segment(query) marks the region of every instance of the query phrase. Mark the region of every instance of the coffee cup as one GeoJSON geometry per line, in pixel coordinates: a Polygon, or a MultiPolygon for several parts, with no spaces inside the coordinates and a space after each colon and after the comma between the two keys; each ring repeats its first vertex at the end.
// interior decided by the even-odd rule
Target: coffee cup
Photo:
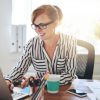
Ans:
{"type": "Polygon", "coordinates": [[[54,74],[50,74],[47,80],[47,89],[48,93],[58,93],[59,92],[60,82],[60,75],[54,74]]]}

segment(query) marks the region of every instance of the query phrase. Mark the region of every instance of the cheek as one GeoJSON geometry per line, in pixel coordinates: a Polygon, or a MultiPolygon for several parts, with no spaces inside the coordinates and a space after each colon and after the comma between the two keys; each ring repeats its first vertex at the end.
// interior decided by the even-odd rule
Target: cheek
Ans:
{"type": "Polygon", "coordinates": [[[44,33],[46,33],[46,35],[50,36],[52,32],[51,30],[48,30],[44,33]]]}
{"type": "Polygon", "coordinates": [[[46,32],[51,33],[55,32],[54,31],[54,28],[52,26],[50,29],[49,27],[46,31],[46,32]]]}

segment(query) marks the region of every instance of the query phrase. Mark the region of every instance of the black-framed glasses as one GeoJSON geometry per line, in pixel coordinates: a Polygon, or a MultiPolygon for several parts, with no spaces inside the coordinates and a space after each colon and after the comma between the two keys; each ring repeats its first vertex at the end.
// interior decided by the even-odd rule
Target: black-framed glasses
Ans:
{"type": "Polygon", "coordinates": [[[38,29],[42,29],[42,30],[47,28],[48,25],[54,22],[55,21],[51,21],[47,23],[41,23],[37,25],[35,24],[31,24],[32,29],[35,29],[35,31],[38,27],[38,29]]]}

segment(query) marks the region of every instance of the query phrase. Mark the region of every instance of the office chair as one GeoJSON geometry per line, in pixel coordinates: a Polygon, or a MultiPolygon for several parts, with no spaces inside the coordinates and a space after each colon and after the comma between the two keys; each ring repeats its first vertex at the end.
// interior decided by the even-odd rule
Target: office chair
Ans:
{"type": "Polygon", "coordinates": [[[92,79],[94,66],[95,57],[95,53],[94,46],[88,42],[81,40],[77,40],[77,47],[81,49],[81,48],[85,50],[86,51],[88,52],[86,53],[87,52],[81,53],[77,53],[77,60],[76,58],[77,69],[76,73],[79,79],[92,79]]]}

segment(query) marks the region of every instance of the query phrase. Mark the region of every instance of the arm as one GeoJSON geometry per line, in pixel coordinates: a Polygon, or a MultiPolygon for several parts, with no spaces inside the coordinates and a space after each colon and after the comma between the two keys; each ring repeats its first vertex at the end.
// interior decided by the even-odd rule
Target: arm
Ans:
{"type": "Polygon", "coordinates": [[[60,84],[62,85],[67,84],[67,83],[72,81],[75,77],[76,73],[76,43],[77,45],[76,39],[72,38],[70,39],[69,40],[69,46],[66,48],[68,48],[68,52],[66,54],[65,69],[66,70],[61,73],[61,77],[60,84]]]}
{"type": "Polygon", "coordinates": [[[28,69],[31,64],[31,60],[32,46],[32,41],[28,41],[30,42],[26,45],[25,51],[19,62],[17,64],[11,71],[11,73],[4,78],[7,79],[13,82],[13,81],[17,81],[21,79],[23,75],[27,72],[28,69]]]}

